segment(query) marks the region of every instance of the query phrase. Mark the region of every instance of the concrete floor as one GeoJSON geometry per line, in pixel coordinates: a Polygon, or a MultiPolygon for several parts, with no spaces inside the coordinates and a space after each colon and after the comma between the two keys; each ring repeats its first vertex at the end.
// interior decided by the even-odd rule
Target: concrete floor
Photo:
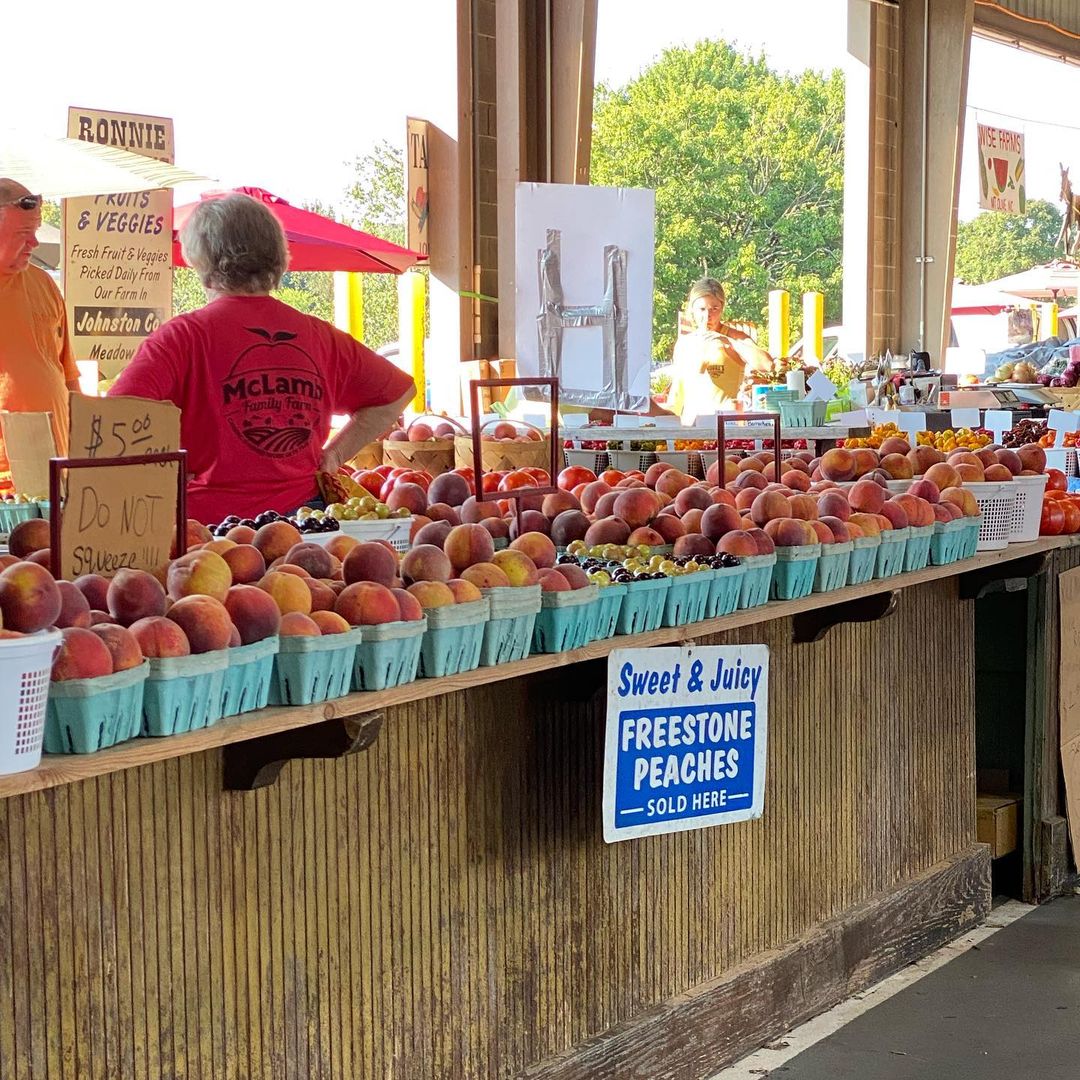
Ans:
{"type": "Polygon", "coordinates": [[[773,1067],[753,1067],[749,1058],[741,1064],[744,1075],[768,1076],[776,1080],[1045,1080],[1080,1077],[1080,896],[1070,896],[1030,911],[849,1022],[804,1051],[773,1067]]]}

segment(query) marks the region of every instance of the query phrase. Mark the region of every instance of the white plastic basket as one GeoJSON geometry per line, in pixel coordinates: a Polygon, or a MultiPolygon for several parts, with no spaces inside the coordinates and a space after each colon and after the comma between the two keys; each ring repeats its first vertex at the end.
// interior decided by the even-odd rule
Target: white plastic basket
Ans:
{"type": "Polygon", "coordinates": [[[0,774],[5,775],[35,769],[40,762],[53,657],[63,638],[58,630],[50,630],[18,638],[0,639],[0,714],[0,774]]]}
{"type": "Polygon", "coordinates": [[[1009,542],[1016,500],[1017,486],[1015,481],[1004,482],[964,483],[964,489],[970,491],[974,497],[982,515],[977,546],[977,550],[998,550],[1006,547],[1009,542]]]}
{"type": "Polygon", "coordinates": [[[622,450],[608,450],[607,455],[613,468],[623,472],[638,471],[645,472],[657,459],[657,455],[653,452],[622,450]]]}
{"type": "Polygon", "coordinates": [[[1036,540],[1039,536],[1042,506],[1046,485],[1049,478],[1045,475],[1037,476],[1016,476],[1012,482],[1016,487],[1016,495],[1010,532],[1008,538],[1009,542],[1024,542],[1036,540]]]}
{"type": "Polygon", "coordinates": [[[1059,469],[1068,477],[1075,477],[1080,476],[1080,467],[1078,467],[1078,455],[1076,450],[1072,448],[1047,448],[1045,452],[1047,461],[1047,467],[1059,469]]]}
{"type": "Polygon", "coordinates": [[[386,540],[399,552],[407,551],[410,545],[410,536],[413,518],[411,517],[393,518],[371,521],[340,521],[340,529],[332,532],[302,533],[302,541],[313,542],[326,546],[336,535],[346,535],[362,542],[367,541],[386,540]]]}
{"type": "Polygon", "coordinates": [[[568,448],[563,451],[564,460],[566,467],[575,466],[588,468],[598,476],[609,467],[609,454],[605,451],[600,451],[568,448]]]}

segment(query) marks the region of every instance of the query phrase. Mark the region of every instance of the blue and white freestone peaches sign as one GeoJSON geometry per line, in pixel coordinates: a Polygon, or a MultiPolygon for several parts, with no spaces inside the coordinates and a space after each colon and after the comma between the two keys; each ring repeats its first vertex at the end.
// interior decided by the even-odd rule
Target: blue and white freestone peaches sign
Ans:
{"type": "Polygon", "coordinates": [[[763,811],[766,755],[769,651],[766,645],[670,647],[616,650],[609,655],[607,720],[603,807],[604,840],[609,843],[654,834],[689,830],[760,817],[763,811]]]}

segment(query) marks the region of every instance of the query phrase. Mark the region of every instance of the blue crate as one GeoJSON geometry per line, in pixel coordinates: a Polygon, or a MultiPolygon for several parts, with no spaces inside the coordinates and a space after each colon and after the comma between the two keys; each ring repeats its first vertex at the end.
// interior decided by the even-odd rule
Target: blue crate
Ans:
{"type": "Polygon", "coordinates": [[[776,553],[766,555],[750,556],[742,557],[742,563],[745,569],[741,584],[740,596],[738,605],[739,609],[747,609],[765,604],[770,596],[773,575],[777,562],[776,553]]]}
{"type": "Polygon", "coordinates": [[[855,537],[853,544],[848,569],[847,585],[856,585],[865,583],[873,579],[876,571],[878,553],[881,542],[879,536],[855,537]]]}
{"type": "Polygon", "coordinates": [[[880,534],[880,545],[878,549],[875,577],[881,579],[890,577],[902,572],[904,564],[904,558],[909,532],[908,527],[903,529],[885,530],[880,534]]]}
{"type": "Polygon", "coordinates": [[[915,526],[909,527],[909,537],[906,545],[903,566],[903,572],[911,572],[923,569],[927,566],[930,556],[930,549],[934,533],[934,525],[929,526],[915,526]]]}
{"type": "Polygon", "coordinates": [[[542,607],[536,618],[532,643],[532,653],[553,653],[571,650],[588,643],[590,626],[596,626],[593,608],[598,598],[599,586],[591,585],[567,592],[544,592],[541,597],[542,607]]]}
{"type": "Polygon", "coordinates": [[[661,624],[664,613],[667,592],[670,587],[671,579],[666,577],[661,579],[637,581],[626,583],[627,592],[622,601],[617,620],[616,633],[620,635],[632,635],[657,629],[661,624]]]}
{"type": "Polygon", "coordinates": [[[402,621],[362,627],[362,636],[355,649],[351,688],[355,691],[375,691],[394,687],[416,680],[423,637],[427,627],[426,616],[418,620],[402,621]]]}
{"type": "Polygon", "coordinates": [[[709,619],[729,615],[737,609],[744,577],[747,571],[745,561],[733,567],[722,568],[712,571],[710,586],[705,608],[704,618],[709,619]]]}
{"type": "Polygon", "coordinates": [[[770,598],[776,600],[795,600],[809,595],[813,589],[822,547],[819,543],[794,547],[778,547],[776,551],[777,562],[774,568],[770,590],[770,598]]]}
{"type": "Polygon", "coordinates": [[[930,561],[932,565],[948,565],[959,560],[965,537],[965,524],[963,520],[958,519],[946,522],[936,522],[933,528],[933,535],[930,547],[930,561]]]}
{"type": "Polygon", "coordinates": [[[141,727],[144,689],[149,670],[149,663],[144,661],[140,666],[114,674],[95,678],[50,682],[45,724],[43,749],[49,754],[81,754],[92,753],[138,736],[141,727]]]}
{"type": "Polygon", "coordinates": [[[153,737],[166,736],[205,728],[217,722],[222,715],[225,670],[229,662],[227,649],[192,656],[168,658],[151,658],[143,699],[143,718],[141,735],[153,737]]]}
{"type": "Polygon", "coordinates": [[[267,706],[274,665],[274,658],[278,650],[278,639],[276,635],[257,642],[228,649],[229,665],[225,672],[223,682],[222,717],[228,717],[267,706]]]}
{"type": "Polygon", "coordinates": [[[363,628],[354,628],[346,632],[316,636],[287,636],[279,639],[279,652],[274,658],[268,703],[274,705],[310,705],[346,695],[350,690],[358,644],[363,638],[363,628]]]}
{"type": "Polygon", "coordinates": [[[484,636],[484,627],[490,615],[490,601],[485,597],[480,600],[428,609],[426,613],[428,625],[422,640],[418,671],[421,678],[444,677],[473,670],[479,666],[484,636]]]}
{"type": "Polygon", "coordinates": [[[814,580],[813,591],[817,593],[829,592],[845,586],[847,582],[854,545],[852,541],[823,545],[814,580]]]}
{"type": "Polygon", "coordinates": [[[662,625],[669,627],[683,626],[704,620],[712,580],[710,571],[698,571],[673,577],[665,601],[662,625]]]}

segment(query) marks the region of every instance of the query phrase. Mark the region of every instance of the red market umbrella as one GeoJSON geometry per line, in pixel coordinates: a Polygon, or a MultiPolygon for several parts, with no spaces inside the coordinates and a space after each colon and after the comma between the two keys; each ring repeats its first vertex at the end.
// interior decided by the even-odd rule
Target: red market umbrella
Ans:
{"type": "MultiPolygon", "coordinates": [[[[293,271],[342,271],[398,274],[426,260],[425,256],[307,210],[299,208],[258,187],[240,187],[227,191],[204,192],[200,200],[216,199],[231,194],[245,194],[265,204],[281,222],[288,242],[290,254],[289,269],[293,271]]],[[[191,203],[176,208],[174,214],[173,263],[177,266],[185,266],[178,235],[197,203],[191,203]]]]}

